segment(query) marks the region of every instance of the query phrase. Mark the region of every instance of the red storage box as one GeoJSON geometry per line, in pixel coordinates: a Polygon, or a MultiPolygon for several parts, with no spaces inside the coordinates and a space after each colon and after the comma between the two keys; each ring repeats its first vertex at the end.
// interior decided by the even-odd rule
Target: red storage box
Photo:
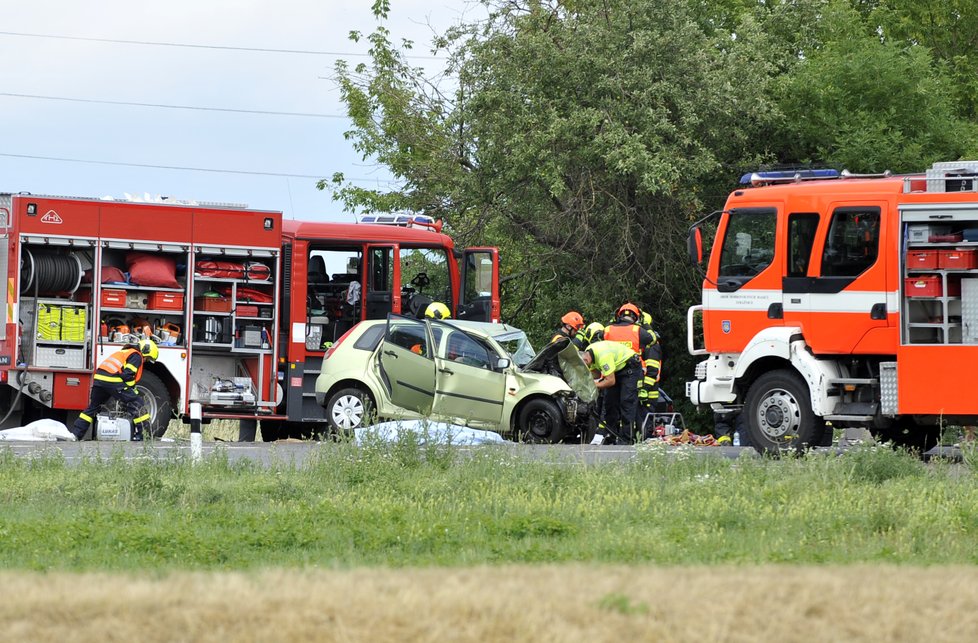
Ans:
{"type": "Polygon", "coordinates": [[[182,310],[184,303],[184,297],[183,293],[162,292],[154,292],[149,299],[149,309],[168,310],[182,310]]]}
{"type": "MultiPolygon", "coordinates": [[[[935,275],[930,275],[910,278],[906,278],[904,287],[906,296],[911,297],[941,297],[943,293],[942,280],[941,276],[935,275]]],[[[960,279],[956,278],[948,280],[948,296],[960,296],[961,288],[960,279]]]]}
{"type": "Polygon", "coordinates": [[[249,305],[238,303],[236,306],[236,315],[240,317],[259,317],[259,307],[254,305],[249,305]]]}
{"type": "Polygon", "coordinates": [[[119,289],[103,289],[101,292],[101,304],[103,307],[118,308],[125,308],[127,304],[127,291],[119,289]]]}
{"type": "Polygon", "coordinates": [[[197,297],[194,303],[194,310],[198,311],[217,312],[231,312],[231,300],[221,297],[197,297]]]}
{"type": "Polygon", "coordinates": [[[906,262],[908,270],[926,270],[937,269],[939,265],[939,252],[935,250],[909,250],[907,254],[907,258],[906,262]]]}
{"type": "Polygon", "coordinates": [[[941,276],[931,275],[905,279],[905,292],[908,297],[940,297],[942,294],[942,281],[941,276]]]}
{"type": "Polygon", "coordinates": [[[941,250],[939,258],[939,269],[955,269],[968,270],[978,268],[978,257],[975,249],[968,249],[956,250],[941,250]]]}

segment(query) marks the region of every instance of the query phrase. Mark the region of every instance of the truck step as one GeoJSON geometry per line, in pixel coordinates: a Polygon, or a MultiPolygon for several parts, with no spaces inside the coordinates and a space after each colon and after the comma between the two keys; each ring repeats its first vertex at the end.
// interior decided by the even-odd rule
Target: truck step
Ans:
{"type": "Polygon", "coordinates": [[[836,414],[832,415],[827,415],[823,418],[828,421],[837,421],[860,422],[869,422],[873,421],[875,416],[871,415],[851,415],[836,414]]]}
{"type": "Polygon", "coordinates": [[[878,379],[874,378],[833,378],[828,381],[829,385],[841,385],[850,384],[859,386],[874,385],[878,385],[878,379]]]}

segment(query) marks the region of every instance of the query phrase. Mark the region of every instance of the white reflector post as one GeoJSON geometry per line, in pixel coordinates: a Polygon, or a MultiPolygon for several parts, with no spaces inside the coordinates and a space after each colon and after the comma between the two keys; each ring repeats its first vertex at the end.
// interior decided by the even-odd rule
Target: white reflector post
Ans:
{"type": "Polygon", "coordinates": [[[200,461],[202,457],[202,439],[201,428],[202,408],[200,403],[190,403],[190,429],[191,459],[192,463],[196,463],[200,461]]]}

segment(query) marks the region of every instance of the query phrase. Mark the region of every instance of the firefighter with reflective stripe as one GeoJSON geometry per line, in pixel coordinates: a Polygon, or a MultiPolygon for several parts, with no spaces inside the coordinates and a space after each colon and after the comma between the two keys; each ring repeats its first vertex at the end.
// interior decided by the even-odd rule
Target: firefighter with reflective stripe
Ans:
{"type": "Polygon", "coordinates": [[[561,317],[561,324],[556,333],[551,340],[552,343],[562,338],[570,338],[578,350],[582,349],[578,335],[584,327],[584,317],[578,312],[574,311],[570,311],[561,317]]]}
{"type": "Polygon", "coordinates": [[[616,312],[616,321],[606,327],[603,338],[607,341],[616,341],[628,346],[642,358],[643,376],[637,385],[640,405],[636,412],[635,423],[641,428],[647,413],[649,392],[646,388],[645,375],[648,368],[647,360],[651,362],[657,379],[659,366],[659,356],[655,349],[657,343],[654,332],[638,323],[641,318],[641,312],[635,304],[625,303],[616,312]]]}
{"type": "Polygon", "coordinates": [[[579,350],[584,350],[593,342],[604,340],[604,334],[605,326],[599,322],[592,322],[578,331],[575,337],[576,341],[575,343],[579,344],[579,350]]]}
{"type": "Polygon", "coordinates": [[[638,324],[648,330],[654,341],[643,349],[643,359],[645,363],[645,377],[639,391],[640,416],[639,420],[639,427],[643,426],[646,418],[659,410],[661,399],[659,384],[661,378],[662,358],[663,354],[660,338],[652,326],[652,316],[644,310],[638,324]]]}
{"type": "Polygon", "coordinates": [[[117,399],[132,419],[133,430],[131,440],[136,441],[143,441],[143,426],[151,419],[149,414],[143,411],[143,401],[136,387],[142,377],[143,367],[146,362],[153,362],[158,358],[159,350],[155,342],[149,339],[141,339],[137,346],[128,346],[110,355],[99,365],[93,378],[93,385],[88,406],[75,421],[71,431],[78,440],[82,440],[92,424],[94,416],[103,405],[112,398],[117,399]]]}
{"type": "Polygon", "coordinates": [[[596,387],[605,393],[602,415],[602,421],[610,434],[603,443],[615,443],[630,444],[634,442],[635,422],[638,403],[638,383],[642,376],[641,360],[637,353],[627,346],[619,342],[603,340],[591,344],[582,355],[583,360],[590,370],[599,374],[596,387]]]}

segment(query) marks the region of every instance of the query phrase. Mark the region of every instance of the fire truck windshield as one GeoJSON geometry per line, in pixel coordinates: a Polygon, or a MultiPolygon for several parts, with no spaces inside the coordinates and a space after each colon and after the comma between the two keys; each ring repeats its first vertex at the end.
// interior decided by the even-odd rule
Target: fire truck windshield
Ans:
{"type": "Polygon", "coordinates": [[[771,264],[774,256],[776,220],[776,211],[772,209],[744,209],[732,211],[728,216],[721,252],[719,274],[720,278],[749,278],[760,273],[771,264]]]}

